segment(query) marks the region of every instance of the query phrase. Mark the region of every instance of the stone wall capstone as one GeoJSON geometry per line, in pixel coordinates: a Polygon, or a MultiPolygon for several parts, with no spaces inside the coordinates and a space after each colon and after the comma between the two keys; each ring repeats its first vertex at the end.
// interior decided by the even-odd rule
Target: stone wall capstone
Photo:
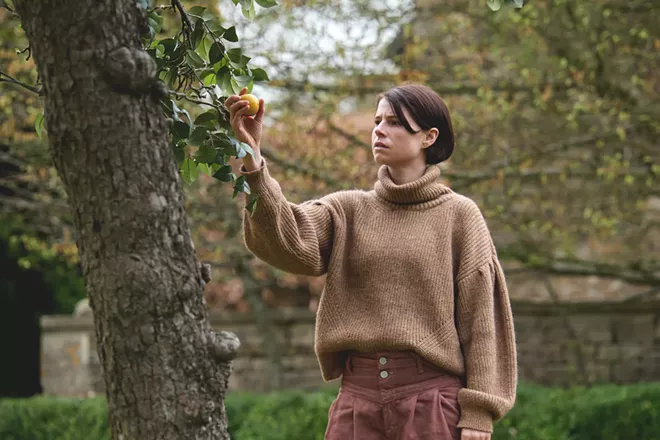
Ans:
{"type": "MultiPolygon", "coordinates": [[[[515,301],[512,305],[516,330],[520,379],[550,385],[565,385],[604,382],[625,383],[660,380],[660,301],[629,303],[540,304],[515,301]]],[[[280,388],[315,389],[323,385],[318,364],[313,350],[315,314],[306,310],[277,310],[269,312],[278,359],[269,359],[253,317],[250,313],[224,312],[210,312],[211,326],[217,330],[227,330],[236,333],[242,342],[239,357],[235,359],[229,385],[229,391],[246,390],[260,392],[280,388]]],[[[42,320],[42,384],[45,394],[87,396],[105,392],[97,353],[92,317],[44,316],[42,320]]]]}

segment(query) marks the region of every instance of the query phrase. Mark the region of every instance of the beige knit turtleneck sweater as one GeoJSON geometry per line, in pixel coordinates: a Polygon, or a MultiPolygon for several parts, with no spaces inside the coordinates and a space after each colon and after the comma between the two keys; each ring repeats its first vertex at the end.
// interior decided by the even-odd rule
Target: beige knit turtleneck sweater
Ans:
{"type": "Polygon", "coordinates": [[[414,182],[398,185],[393,182],[385,166],[380,167],[374,191],[343,191],[297,205],[286,200],[277,181],[270,177],[265,161],[260,169],[250,172],[241,170],[251,188],[259,197],[254,215],[244,215],[244,237],[247,246],[256,256],[273,266],[292,273],[327,276],[316,319],[315,348],[324,380],[334,379],[342,374],[342,352],[353,350],[362,352],[412,350],[434,364],[464,378],[465,387],[459,393],[461,416],[459,427],[492,432],[492,423],[512,408],[515,400],[517,376],[516,351],[511,308],[504,276],[485,220],[475,203],[438,182],[440,168],[430,165],[423,176],[414,182]]]}

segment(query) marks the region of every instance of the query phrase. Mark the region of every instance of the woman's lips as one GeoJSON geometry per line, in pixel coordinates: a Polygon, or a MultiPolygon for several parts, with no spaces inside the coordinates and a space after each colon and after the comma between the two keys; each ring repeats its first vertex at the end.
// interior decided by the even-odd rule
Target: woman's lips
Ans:
{"type": "Polygon", "coordinates": [[[379,148],[383,149],[387,149],[388,148],[384,143],[379,141],[374,144],[374,148],[379,149],[379,148]]]}

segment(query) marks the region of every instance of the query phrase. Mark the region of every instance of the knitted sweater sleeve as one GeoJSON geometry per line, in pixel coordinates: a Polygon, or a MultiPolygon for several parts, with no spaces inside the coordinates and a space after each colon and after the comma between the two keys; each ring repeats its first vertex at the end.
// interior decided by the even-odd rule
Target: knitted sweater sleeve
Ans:
{"type": "Polygon", "coordinates": [[[287,201],[277,181],[270,176],[264,159],[261,168],[249,172],[241,167],[241,171],[250,187],[252,192],[259,195],[255,211],[252,215],[245,209],[243,219],[243,228],[245,244],[253,254],[267,263],[277,268],[291,273],[318,276],[326,273],[332,245],[333,227],[333,218],[330,212],[331,208],[328,203],[321,200],[315,200],[296,205],[287,201]]]}
{"type": "Polygon", "coordinates": [[[505,279],[496,251],[482,215],[472,208],[472,223],[466,232],[463,257],[468,263],[461,268],[456,284],[457,292],[456,311],[457,327],[465,362],[466,386],[459,391],[458,398],[462,413],[458,427],[491,432],[493,421],[500,419],[514,406],[517,382],[517,359],[513,321],[510,301],[505,279]]]}

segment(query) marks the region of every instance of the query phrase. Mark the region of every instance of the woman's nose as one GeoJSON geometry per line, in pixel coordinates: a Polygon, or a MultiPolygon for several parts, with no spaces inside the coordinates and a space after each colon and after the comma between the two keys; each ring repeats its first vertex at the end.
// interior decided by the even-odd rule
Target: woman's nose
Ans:
{"type": "Polygon", "coordinates": [[[382,129],[381,128],[381,124],[379,124],[375,126],[374,133],[379,137],[385,136],[384,135],[384,133],[382,129]]]}

